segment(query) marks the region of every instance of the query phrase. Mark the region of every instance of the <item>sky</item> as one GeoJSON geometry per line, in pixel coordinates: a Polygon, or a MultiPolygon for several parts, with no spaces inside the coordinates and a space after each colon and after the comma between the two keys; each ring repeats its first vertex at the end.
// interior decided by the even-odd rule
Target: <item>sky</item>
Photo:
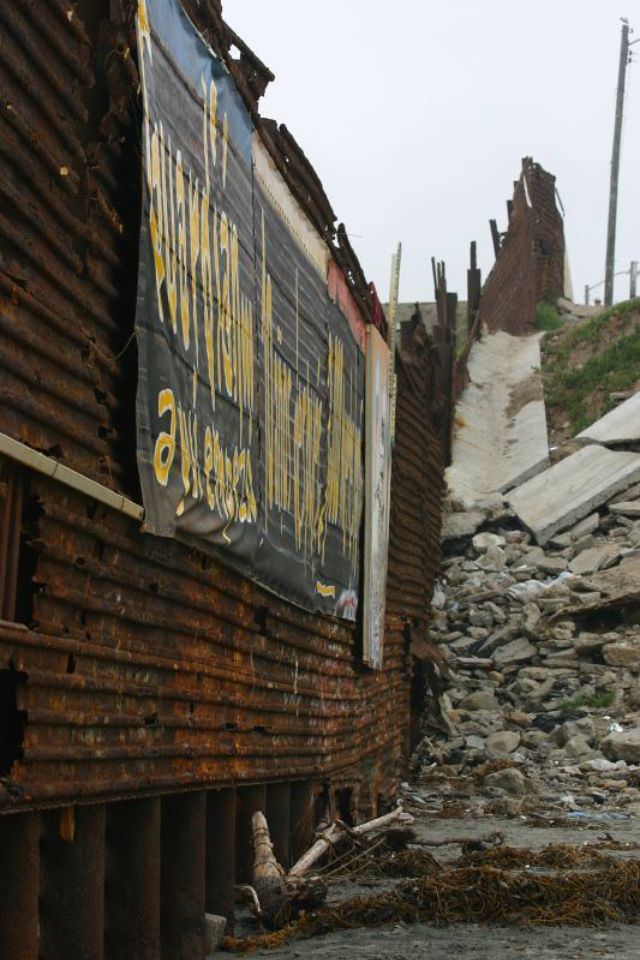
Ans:
{"type": "MultiPolygon", "coordinates": [[[[470,240],[476,240],[483,279],[494,262],[488,220],[497,217],[499,229],[506,230],[506,202],[521,171],[521,158],[531,156],[553,175],[565,210],[565,229],[575,300],[584,302],[584,287],[603,281],[611,152],[622,16],[626,15],[640,40],[640,3],[625,0],[565,0],[391,0],[223,0],[224,18],[276,75],[261,102],[261,114],[286,123],[319,174],[339,222],[343,221],[368,279],[373,279],[383,302],[388,296],[391,255],[398,241],[403,243],[400,300],[433,300],[430,257],[446,261],[449,288],[465,298],[470,240]]],[[[615,270],[628,270],[630,259],[640,260],[640,41],[627,71],[615,270]]],[[[628,276],[616,278],[616,300],[628,297],[628,276]]],[[[603,295],[600,286],[590,296],[603,295]]]]}

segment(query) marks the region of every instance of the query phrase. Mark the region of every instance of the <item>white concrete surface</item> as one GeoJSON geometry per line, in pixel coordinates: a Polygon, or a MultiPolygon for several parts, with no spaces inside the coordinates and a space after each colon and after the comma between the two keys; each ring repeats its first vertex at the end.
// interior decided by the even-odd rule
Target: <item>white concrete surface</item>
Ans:
{"type": "Polygon", "coordinates": [[[605,502],[616,493],[629,487],[640,478],[640,455],[626,452],[615,452],[598,445],[588,445],[529,480],[513,491],[507,498],[512,508],[522,521],[533,533],[538,543],[543,545],[558,531],[567,528],[605,502]]]}
{"type": "Polygon", "coordinates": [[[456,406],[452,451],[452,464],[445,474],[451,498],[470,510],[481,496],[491,492],[503,492],[515,486],[545,467],[548,462],[548,449],[546,416],[540,380],[540,334],[517,338],[502,331],[484,337],[472,347],[468,365],[470,382],[456,406]],[[517,398],[538,397],[518,407],[517,398]]]}
{"type": "Polygon", "coordinates": [[[640,391],[617,406],[608,413],[577,435],[577,439],[584,443],[599,443],[610,446],[628,443],[640,442],[640,391]]]}

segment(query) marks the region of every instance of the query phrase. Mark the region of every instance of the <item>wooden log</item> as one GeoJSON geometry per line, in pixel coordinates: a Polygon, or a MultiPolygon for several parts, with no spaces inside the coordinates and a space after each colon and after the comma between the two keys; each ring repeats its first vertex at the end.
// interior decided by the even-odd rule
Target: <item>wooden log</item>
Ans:
{"type": "Polygon", "coordinates": [[[263,811],[255,811],[252,816],[252,828],[254,851],[253,886],[260,908],[260,917],[267,925],[271,925],[276,917],[282,912],[284,906],[290,895],[285,884],[285,871],[278,862],[273,851],[273,846],[267,821],[263,811]]]}

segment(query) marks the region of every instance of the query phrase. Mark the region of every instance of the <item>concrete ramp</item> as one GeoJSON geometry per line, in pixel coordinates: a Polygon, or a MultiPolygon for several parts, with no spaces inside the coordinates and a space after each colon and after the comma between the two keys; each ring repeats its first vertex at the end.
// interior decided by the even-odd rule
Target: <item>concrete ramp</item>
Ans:
{"type": "Polygon", "coordinates": [[[584,443],[598,443],[608,446],[613,446],[640,442],[640,391],[623,402],[601,418],[577,435],[577,439],[584,443]]]}
{"type": "Polygon", "coordinates": [[[484,337],[472,347],[468,364],[470,382],[456,406],[452,450],[452,465],[447,469],[446,477],[451,497],[468,508],[487,494],[508,490],[543,469],[548,462],[548,447],[546,417],[540,373],[540,334],[518,338],[502,331],[484,337]]]}
{"type": "Polygon", "coordinates": [[[640,455],[626,452],[615,452],[598,445],[588,445],[529,480],[513,491],[508,498],[511,507],[522,521],[533,533],[538,543],[542,545],[555,533],[572,525],[614,496],[640,479],[640,455]]]}

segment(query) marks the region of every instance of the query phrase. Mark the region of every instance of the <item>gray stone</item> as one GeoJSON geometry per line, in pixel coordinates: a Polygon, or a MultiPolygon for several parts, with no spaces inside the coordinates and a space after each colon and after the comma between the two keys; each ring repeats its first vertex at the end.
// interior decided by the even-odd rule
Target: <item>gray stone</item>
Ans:
{"type": "Polygon", "coordinates": [[[500,707],[492,691],[486,690],[479,690],[469,694],[460,702],[459,707],[464,710],[471,711],[485,710],[486,711],[498,711],[500,707]]]}
{"type": "Polygon", "coordinates": [[[491,612],[483,607],[472,605],[470,608],[468,618],[470,623],[475,627],[489,628],[493,626],[493,618],[491,612]]]}
{"type": "Polygon", "coordinates": [[[493,657],[495,665],[500,668],[506,665],[515,663],[530,659],[536,655],[536,649],[525,637],[520,637],[500,647],[494,652],[493,657]]]}
{"type": "Polygon", "coordinates": [[[489,601],[484,604],[485,609],[490,613],[493,619],[495,624],[504,624],[506,620],[507,616],[503,608],[496,603],[489,601]]]}
{"type": "Polygon", "coordinates": [[[506,565],[506,555],[504,550],[498,546],[489,546],[484,553],[477,561],[478,566],[487,571],[500,571],[504,569],[506,565]]]}
{"type": "Polygon", "coordinates": [[[633,518],[640,517],[640,500],[636,500],[632,501],[625,501],[609,504],[609,512],[616,514],[623,514],[624,516],[633,518]]]}
{"type": "Polygon", "coordinates": [[[585,517],[568,530],[565,534],[573,541],[578,541],[582,538],[594,533],[600,525],[601,518],[598,512],[594,512],[585,517]]]}
{"type": "Polygon", "coordinates": [[[511,753],[520,746],[521,735],[516,731],[503,730],[490,734],[486,741],[486,746],[489,753],[498,756],[503,756],[511,753]]]}
{"type": "Polygon", "coordinates": [[[577,734],[568,739],[564,745],[564,752],[567,757],[572,758],[576,758],[587,757],[594,754],[588,742],[586,737],[581,734],[577,734]]]}
{"type": "Polygon", "coordinates": [[[607,664],[612,666],[634,668],[640,667],[640,644],[633,644],[622,641],[622,642],[607,643],[602,649],[603,658],[607,664]]]}
{"type": "Polygon", "coordinates": [[[572,546],[573,539],[569,533],[565,531],[565,533],[554,535],[548,542],[550,546],[564,551],[564,550],[572,546]]]}
{"type": "Polygon", "coordinates": [[[494,788],[499,789],[513,796],[521,796],[525,794],[527,783],[525,776],[516,768],[511,767],[487,774],[484,779],[484,786],[487,788],[494,788]]]}
{"type": "Polygon", "coordinates": [[[523,733],[522,739],[522,745],[533,750],[539,750],[542,745],[546,745],[548,742],[548,736],[544,731],[533,729],[523,733]]]}
{"type": "Polygon", "coordinates": [[[537,637],[538,625],[541,618],[541,613],[539,608],[534,602],[528,602],[523,606],[522,615],[522,623],[525,633],[532,637],[537,637]]]}
{"type": "Polygon", "coordinates": [[[499,647],[513,639],[517,629],[508,624],[503,627],[491,635],[482,645],[477,652],[479,656],[484,657],[490,656],[499,647]]]}
{"type": "Polygon", "coordinates": [[[467,511],[451,513],[445,514],[443,525],[442,540],[447,540],[465,538],[473,535],[484,522],[486,518],[486,512],[477,510],[471,510],[467,511]]]}
{"type": "Polygon", "coordinates": [[[457,654],[463,656],[468,655],[477,642],[477,640],[473,637],[466,637],[464,636],[448,644],[449,648],[457,654]]]}
{"type": "Polygon", "coordinates": [[[221,946],[224,936],[227,922],[226,918],[221,916],[205,913],[205,953],[207,957],[215,951],[221,946]]]}
{"type": "Polygon", "coordinates": [[[567,569],[567,562],[565,558],[560,556],[546,556],[537,563],[538,571],[555,576],[567,569]]]}
{"type": "Polygon", "coordinates": [[[640,727],[636,727],[617,733],[611,733],[601,741],[601,749],[604,755],[609,759],[614,761],[619,760],[623,760],[631,764],[636,764],[640,763],[640,727]]]}
{"type": "Polygon", "coordinates": [[[581,552],[569,562],[569,567],[572,572],[580,575],[592,573],[611,566],[620,558],[620,548],[613,544],[607,543],[600,546],[590,548],[581,552]]]}
{"type": "Polygon", "coordinates": [[[480,552],[487,550],[491,546],[503,547],[506,542],[504,537],[494,533],[488,532],[482,532],[473,536],[472,543],[473,548],[477,551],[480,552]]]}
{"type": "Polygon", "coordinates": [[[523,689],[522,696],[528,705],[534,706],[542,702],[551,692],[554,686],[554,680],[553,676],[547,676],[547,678],[538,683],[532,680],[522,677],[517,683],[532,685],[526,690],[523,689]]]}
{"type": "Polygon", "coordinates": [[[579,656],[588,656],[594,654],[602,648],[606,641],[604,637],[600,634],[596,634],[587,632],[581,632],[573,641],[573,646],[579,656]]]}
{"type": "Polygon", "coordinates": [[[574,737],[581,736],[587,739],[591,739],[595,733],[595,726],[593,720],[587,716],[574,721],[565,721],[559,729],[559,740],[561,744],[565,744],[574,737]]]}

